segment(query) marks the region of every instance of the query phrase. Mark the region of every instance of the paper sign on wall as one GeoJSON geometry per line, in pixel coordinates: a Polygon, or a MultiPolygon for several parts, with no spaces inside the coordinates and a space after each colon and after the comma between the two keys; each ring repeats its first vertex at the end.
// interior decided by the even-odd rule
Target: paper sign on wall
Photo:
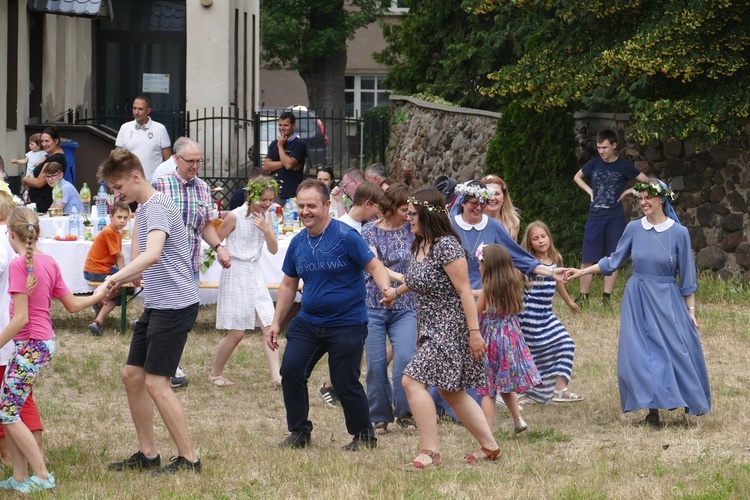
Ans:
{"type": "Polygon", "coordinates": [[[169,90],[170,74],[143,73],[143,83],[142,85],[144,93],[159,93],[168,94],[169,90]]]}

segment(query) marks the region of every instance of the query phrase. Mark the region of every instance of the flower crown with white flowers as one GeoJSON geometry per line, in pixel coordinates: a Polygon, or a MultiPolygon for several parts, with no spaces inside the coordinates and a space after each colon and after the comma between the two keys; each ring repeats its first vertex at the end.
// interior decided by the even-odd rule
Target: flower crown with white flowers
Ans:
{"type": "Polygon", "coordinates": [[[475,254],[475,255],[479,261],[483,261],[483,249],[486,245],[482,242],[477,248],[475,254]]]}
{"type": "Polygon", "coordinates": [[[673,202],[676,197],[675,193],[669,189],[659,184],[654,184],[647,182],[642,182],[634,185],[631,190],[634,196],[636,196],[641,192],[645,192],[652,196],[666,197],[668,201],[673,202]]]}
{"type": "Polygon", "coordinates": [[[412,204],[415,206],[422,206],[427,210],[431,212],[435,211],[440,212],[444,212],[442,213],[448,214],[447,209],[443,206],[433,205],[426,201],[421,201],[413,197],[407,198],[407,202],[412,204]]]}
{"type": "Polygon", "coordinates": [[[478,198],[481,201],[486,201],[495,194],[495,190],[491,187],[481,187],[481,185],[464,183],[457,186],[456,185],[455,192],[465,197],[469,196],[478,198]]]}

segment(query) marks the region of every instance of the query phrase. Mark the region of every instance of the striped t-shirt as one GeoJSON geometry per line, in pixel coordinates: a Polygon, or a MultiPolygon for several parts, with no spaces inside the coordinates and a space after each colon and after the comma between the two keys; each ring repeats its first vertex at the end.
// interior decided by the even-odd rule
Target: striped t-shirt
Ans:
{"type": "Polygon", "coordinates": [[[163,231],[167,236],[159,261],[143,272],[144,290],[144,307],[158,310],[175,309],[182,309],[199,302],[198,294],[192,269],[190,246],[187,231],[179,211],[172,199],[160,192],[156,193],[136,210],[136,216],[138,220],[138,240],[140,253],[145,253],[148,232],[156,230],[163,231]]]}

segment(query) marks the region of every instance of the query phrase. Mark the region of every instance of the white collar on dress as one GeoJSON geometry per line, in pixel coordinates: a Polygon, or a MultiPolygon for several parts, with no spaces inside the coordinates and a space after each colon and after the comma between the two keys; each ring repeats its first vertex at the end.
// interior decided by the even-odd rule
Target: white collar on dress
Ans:
{"type": "Polygon", "coordinates": [[[672,219],[668,218],[663,222],[657,225],[654,225],[647,220],[647,217],[643,217],[641,220],[642,226],[645,230],[649,230],[653,228],[655,231],[660,233],[665,231],[671,227],[676,222],[672,219]]]}
{"type": "Polygon", "coordinates": [[[472,225],[467,222],[463,220],[461,214],[457,214],[455,217],[456,224],[465,231],[469,230],[474,229],[481,231],[487,226],[488,222],[488,218],[486,214],[482,214],[482,218],[480,222],[476,225],[472,225]]]}

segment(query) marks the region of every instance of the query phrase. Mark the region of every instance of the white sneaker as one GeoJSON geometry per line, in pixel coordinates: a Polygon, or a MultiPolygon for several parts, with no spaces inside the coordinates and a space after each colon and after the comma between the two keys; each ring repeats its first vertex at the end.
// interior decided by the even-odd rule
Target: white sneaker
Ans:
{"type": "Polygon", "coordinates": [[[521,418],[515,423],[514,428],[514,434],[519,434],[527,430],[528,426],[526,422],[521,418]]]}

